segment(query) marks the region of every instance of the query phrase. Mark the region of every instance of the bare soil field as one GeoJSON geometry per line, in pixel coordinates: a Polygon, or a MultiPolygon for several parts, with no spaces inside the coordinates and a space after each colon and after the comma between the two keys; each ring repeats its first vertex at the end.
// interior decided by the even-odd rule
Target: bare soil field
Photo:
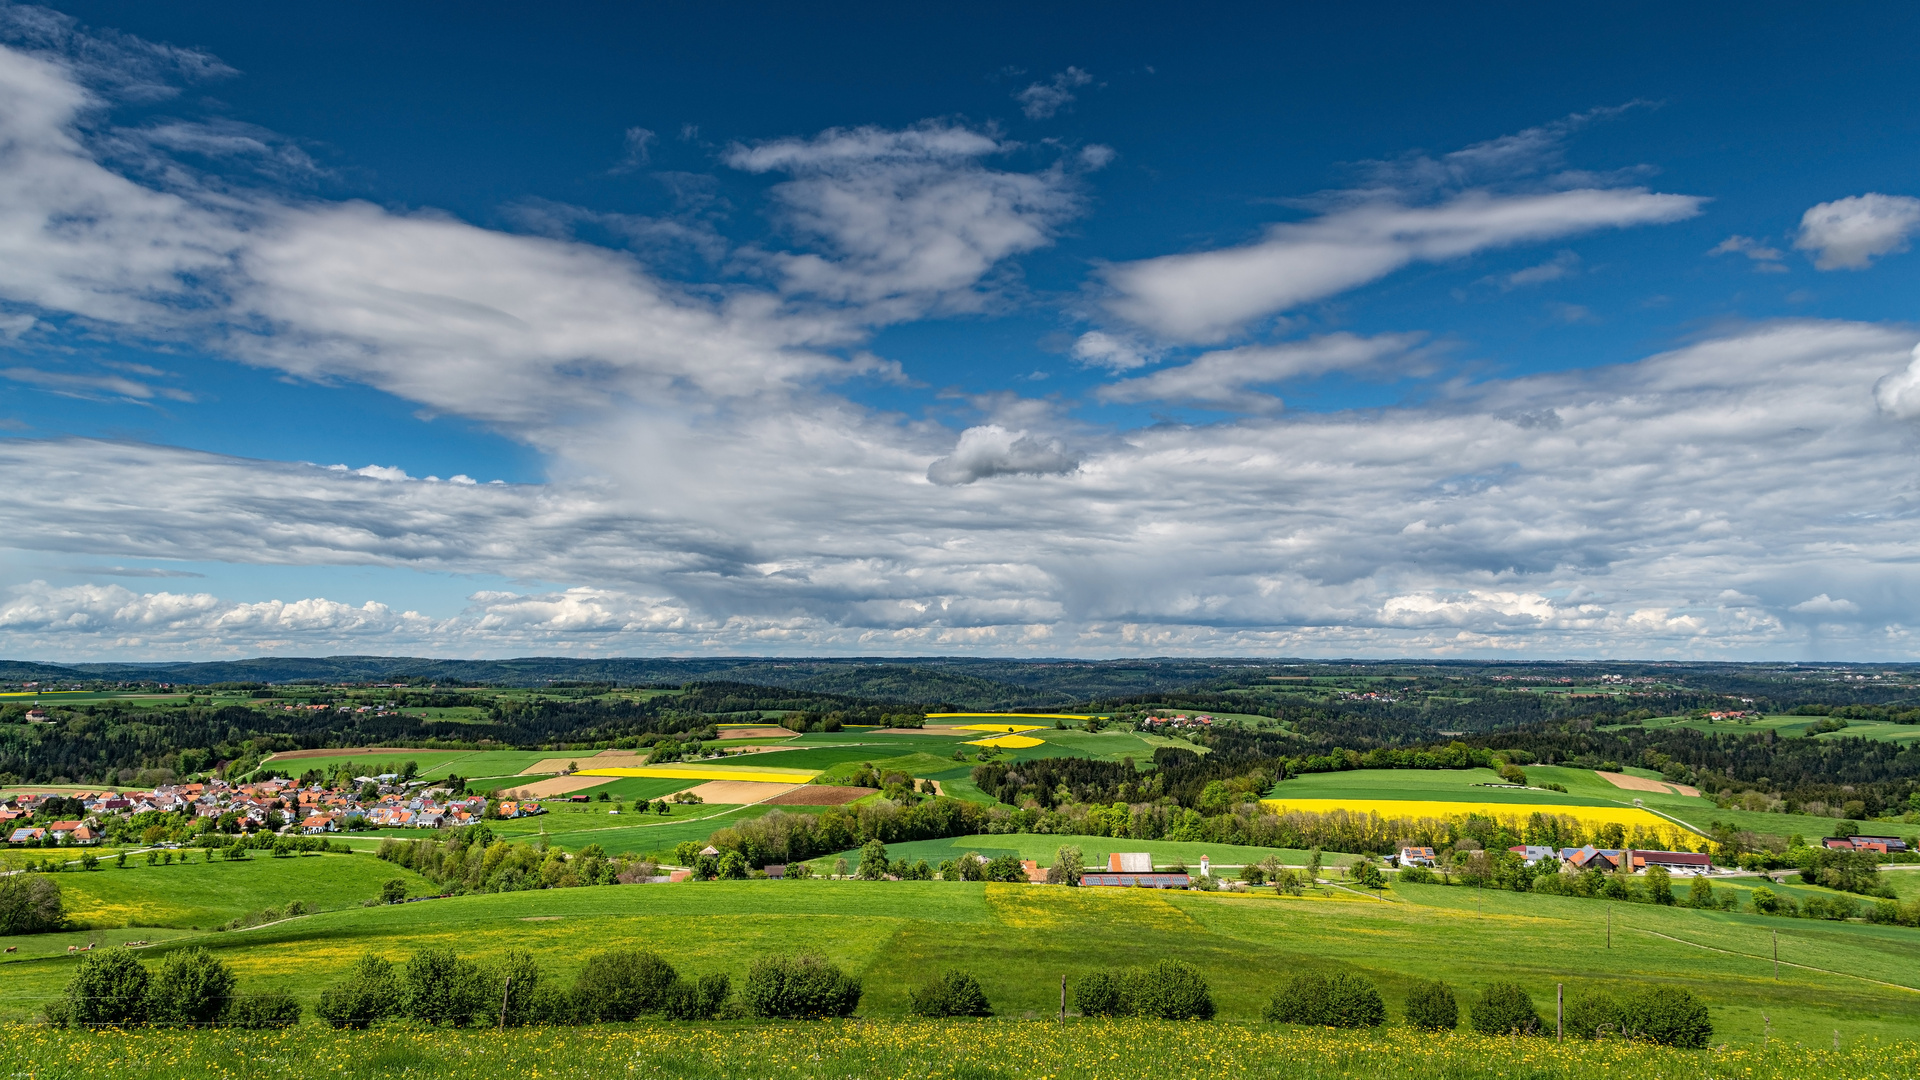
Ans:
{"type": "Polygon", "coordinates": [[[1700,797],[1700,791],[1692,786],[1649,779],[1619,773],[1596,771],[1596,775],[1621,789],[1653,792],[1662,794],[1674,793],[1690,797],[1700,797]]]}
{"type": "Polygon", "coordinates": [[[605,776],[587,776],[569,775],[552,777],[508,790],[503,790],[500,794],[504,797],[531,799],[549,798],[609,783],[605,776]]]}
{"type": "Polygon", "coordinates": [[[580,753],[567,756],[542,759],[520,771],[520,775],[545,775],[563,772],[571,765],[578,765],[582,768],[633,767],[643,764],[647,753],[630,750],[606,750],[594,754],[580,753]]]}
{"type": "Polygon", "coordinates": [[[756,781],[733,781],[720,780],[707,782],[690,789],[690,793],[697,795],[706,803],[733,804],[751,804],[773,799],[803,785],[771,783],[756,781]]]}
{"type": "Polygon", "coordinates": [[[720,740],[755,738],[769,738],[788,737],[796,734],[786,728],[775,726],[763,726],[761,727],[729,728],[720,728],[719,735],[720,740]]]}

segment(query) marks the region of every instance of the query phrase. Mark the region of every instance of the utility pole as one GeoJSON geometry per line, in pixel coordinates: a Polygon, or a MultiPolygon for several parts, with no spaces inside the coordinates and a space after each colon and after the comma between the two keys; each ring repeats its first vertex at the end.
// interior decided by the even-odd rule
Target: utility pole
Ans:
{"type": "Polygon", "coordinates": [[[505,979],[503,990],[503,994],[499,1022],[499,1026],[500,1030],[504,1030],[504,1025],[506,1017],[511,984],[511,978],[510,976],[505,979]]]}
{"type": "Polygon", "coordinates": [[[1556,1041],[1564,1041],[1564,983],[1556,983],[1556,1041]]]}

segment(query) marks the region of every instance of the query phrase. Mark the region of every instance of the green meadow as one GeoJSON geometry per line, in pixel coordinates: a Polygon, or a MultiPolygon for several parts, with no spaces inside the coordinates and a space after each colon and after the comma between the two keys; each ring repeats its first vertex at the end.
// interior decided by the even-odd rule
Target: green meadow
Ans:
{"type": "MultiPolygon", "coordinates": [[[[308,1002],[367,949],[400,960],[421,946],[452,947],[474,957],[523,947],[564,980],[589,953],[618,944],[654,949],[686,972],[726,971],[739,980],[754,956],[814,948],[864,980],[863,1016],[894,1017],[905,1014],[908,992],[934,970],[958,966],[976,974],[1001,1016],[1046,1016],[1057,1010],[1059,978],[1173,956],[1207,973],[1225,1021],[1254,1021],[1269,996],[1297,971],[1357,971],[1379,983],[1394,1018],[1414,981],[1441,977],[1468,992],[1490,979],[1515,979],[1550,1010],[1555,989],[1649,981],[1684,987],[1709,1003],[1718,1040],[1752,1046],[1769,1030],[1778,1039],[1824,1045],[1837,1029],[1844,1041],[1909,1038],[1920,1023],[1920,930],[1633,905],[1611,907],[1598,901],[1431,886],[1398,886],[1381,899],[1338,893],[1301,898],[1024,885],[816,880],[719,882],[585,888],[456,897],[394,906],[344,907],[253,929],[170,938],[205,945],[232,964],[246,986],[281,986],[308,1002]],[[1769,951],[1777,931],[1782,965],[1776,981],[1769,951]]],[[[0,1015],[26,1019],[59,993],[73,969],[68,956],[43,954],[0,962],[0,1015]]],[[[170,946],[155,933],[154,955],[170,946]]]]}
{"type": "MultiPolygon", "coordinates": [[[[1120,839],[1107,837],[1017,834],[984,834],[886,845],[890,860],[927,860],[932,866],[970,852],[990,858],[1008,854],[1051,866],[1060,846],[1078,846],[1089,869],[1104,869],[1110,854],[1118,852],[1143,852],[1151,854],[1157,868],[1183,863],[1196,873],[1203,854],[1218,866],[1242,866],[1274,857],[1291,866],[1306,866],[1311,855],[1304,850],[1216,844],[1120,839]]],[[[856,864],[860,852],[856,849],[810,861],[822,872],[830,871],[836,858],[845,858],[856,864]]],[[[1323,855],[1323,866],[1350,866],[1357,856],[1328,853],[1323,855]]]]}
{"type": "Polygon", "coordinates": [[[191,858],[166,865],[147,865],[142,856],[130,857],[125,868],[106,863],[94,871],[63,872],[57,876],[70,921],[85,928],[144,927],[208,928],[265,908],[281,908],[294,900],[322,909],[354,906],[379,894],[383,882],[396,878],[406,880],[412,894],[434,891],[428,881],[392,864],[365,855],[311,854],[276,858],[259,851],[244,860],[205,862],[201,851],[182,851],[191,858]]]}

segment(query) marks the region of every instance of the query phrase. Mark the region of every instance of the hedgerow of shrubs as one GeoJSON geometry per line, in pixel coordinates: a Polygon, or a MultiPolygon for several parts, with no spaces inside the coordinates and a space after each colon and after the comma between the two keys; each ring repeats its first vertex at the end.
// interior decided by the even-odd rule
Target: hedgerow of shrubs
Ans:
{"type": "Polygon", "coordinates": [[[1476,1032],[1491,1035],[1531,1035],[1539,1033],[1544,1024],[1526,990],[1516,983],[1495,981],[1486,986],[1480,999],[1470,1007],[1470,1022],[1476,1032]]]}
{"type": "Polygon", "coordinates": [[[1197,969],[1183,962],[1164,960],[1144,969],[1090,972],[1081,976],[1074,985],[1075,1006],[1084,1017],[1117,1017],[1134,1016],[1167,1020],[1212,1020],[1216,1010],[1209,986],[1197,969]]]}
{"type": "Polygon", "coordinates": [[[1645,1040],[1683,1048],[1700,1048],[1706,1046],[1713,1032],[1706,1007],[1687,991],[1671,987],[1651,986],[1619,996],[1602,988],[1577,991],[1568,1002],[1563,1016],[1567,1035],[1586,1038],[1620,1037],[1645,1040]]]}
{"type": "Polygon", "coordinates": [[[1373,983],[1365,977],[1341,972],[1330,975],[1307,973],[1297,975],[1268,1002],[1263,1017],[1271,1022],[1342,1028],[1379,1026],[1387,1020],[1384,1001],[1373,983]]]}
{"type": "Polygon", "coordinates": [[[937,975],[921,988],[909,994],[909,1011],[912,1015],[934,1018],[957,1017],[991,1017],[993,1013],[990,1003],[977,981],[971,974],[960,971],[948,971],[937,975]]]}
{"type": "Polygon", "coordinates": [[[743,1003],[747,1012],[754,1017],[772,1019],[814,1019],[850,1016],[863,995],[860,981],[844,973],[817,953],[800,955],[763,957],[751,965],[742,990],[743,1003]]]}
{"type": "Polygon", "coordinates": [[[1408,994],[1406,1005],[1406,1021],[1411,1026],[1430,1031],[1450,1031],[1457,1028],[1459,1019],[1457,1002],[1451,988],[1445,982],[1433,981],[1416,985],[1408,994]]]}
{"type": "Polygon", "coordinates": [[[227,1026],[249,1028],[287,1027],[299,1021],[300,1004],[285,992],[276,990],[244,995],[234,993],[237,981],[226,964],[201,947],[190,947],[165,954],[157,970],[151,969],[130,949],[117,948],[91,952],[82,957],[61,998],[45,1010],[49,1023],[82,1027],[124,1027],[149,1024],[183,1027],[227,1026]]]}

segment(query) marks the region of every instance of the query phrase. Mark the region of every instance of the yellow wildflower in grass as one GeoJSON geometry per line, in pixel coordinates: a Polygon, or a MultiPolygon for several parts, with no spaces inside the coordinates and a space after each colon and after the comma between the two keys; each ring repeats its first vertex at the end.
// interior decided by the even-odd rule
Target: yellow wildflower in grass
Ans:
{"type": "Polygon", "coordinates": [[[0,1027],[0,1067],[15,1076],[49,1080],[272,1080],[507,1077],[542,1078],[673,1077],[682,1080],[789,1077],[947,1080],[988,1074],[1015,1080],[1128,1080],[1145,1075],[1219,1078],[1309,1076],[1330,1079],[1413,1080],[1439,1076],[1469,1080],[1534,1076],[1594,1080],[1620,1076],[1856,1080],[1920,1076],[1920,1042],[1872,1043],[1837,1051],[1781,1043],[1689,1052],[1620,1041],[1554,1043],[1546,1039],[1340,1031],[1230,1022],[1073,1021],[1065,1032],[1049,1020],[932,1021],[892,1020],[882,1023],[853,1020],[818,1023],[663,1023],[556,1029],[423,1031],[396,1024],[362,1032],[337,1032],[312,1024],[281,1032],[152,1030],[86,1032],[25,1025],[0,1027]]]}

